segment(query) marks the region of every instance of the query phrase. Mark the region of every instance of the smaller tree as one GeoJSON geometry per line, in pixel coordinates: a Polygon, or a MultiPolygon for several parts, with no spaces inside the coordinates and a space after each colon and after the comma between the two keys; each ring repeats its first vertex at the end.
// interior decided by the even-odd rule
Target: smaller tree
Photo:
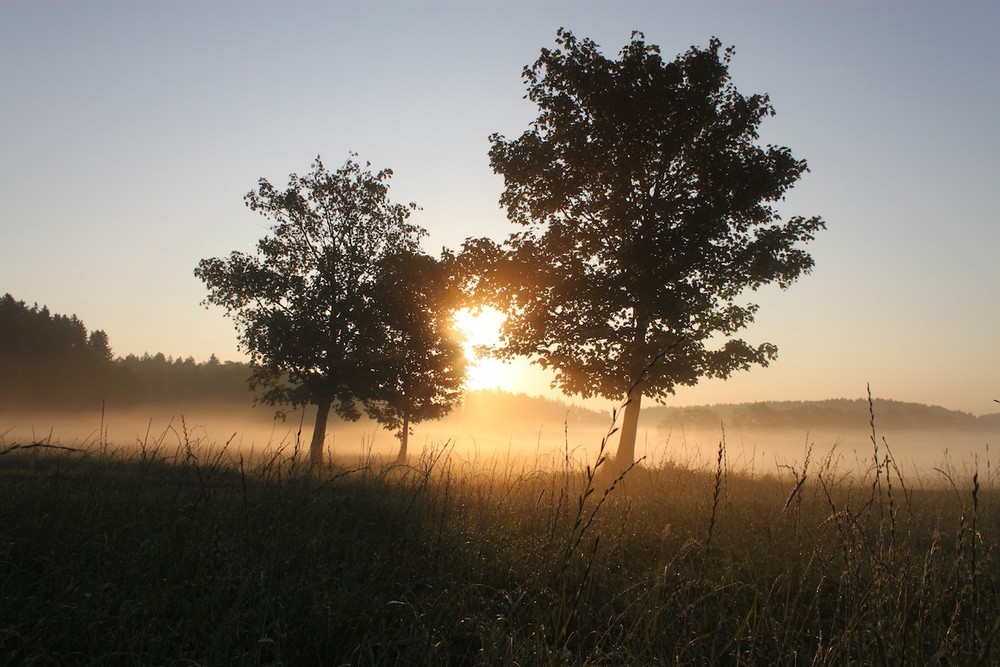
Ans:
{"type": "Polygon", "coordinates": [[[449,272],[448,265],[420,252],[402,252],[387,257],[381,262],[377,290],[383,318],[376,372],[377,388],[365,402],[366,413],[386,428],[396,430],[400,445],[397,461],[403,463],[407,460],[408,440],[413,423],[442,418],[459,403],[465,377],[466,361],[460,343],[455,337],[451,323],[453,310],[449,301],[449,272]]]}
{"type": "Polygon", "coordinates": [[[227,258],[203,259],[193,273],[209,287],[206,303],[222,306],[240,329],[240,347],[250,355],[252,370],[251,385],[264,389],[261,400],[269,404],[317,405],[316,421],[310,448],[311,463],[321,463],[328,415],[331,409],[350,421],[359,418],[358,404],[377,388],[376,369],[382,335],[382,316],[376,284],[381,261],[392,254],[415,251],[423,230],[406,222],[415,204],[395,204],[388,199],[389,169],[374,173],[350,159],[336,171],[329,172],[318,157],[306,176],[290,175],[288,188],[279,191],[265,179],[244,198],[248,207],[273,221],[269,235],[258,242],[256,255],[234,252],[227,258]]]}

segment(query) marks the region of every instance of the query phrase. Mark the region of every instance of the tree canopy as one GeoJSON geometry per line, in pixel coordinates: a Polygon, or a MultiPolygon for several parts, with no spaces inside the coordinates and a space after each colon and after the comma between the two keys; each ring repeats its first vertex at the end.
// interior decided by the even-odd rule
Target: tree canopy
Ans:
{"type": "Polygon", "coordinates": [[[202,259],[194,273],[208,286],[207,304],[221,305],[237,324],[240,347],[250,355],[253,385],[263,390],[261,400],[270,404],[313,405],[318,407],[310,454],[314,462],[321,460],[328,413],[331,407],[348,420],[360,417],[357,401],[374,390],[373,333],[378,327],[375,290],[378,260],[393,253],[415,250],[423,230],[406,222],[415,205],[389,202],[388,181],[393,171],[386,169],[376,173],[350,159],[331,173],[317,156],[308,175],[290,174],[287,188],[280,190],[263,178],[245,197],[246,205],[272,221],[270,234],[258,241],[255,255],[235,251],[226,258],[202,259]]]}
{"type": "Polygon", "coordinates": [[[444,417],[461,399],[467,363],[462,347],[453,329],[453,310],[449,301],[450,266],[422,253],[405,252],[386,257],[380,264],[378,291],[384,317],[376,373],[377,387],[365,400],[365,411],[385,427],[396,431],[400,440],[399,462],[405,462],[411,424],[444,417]]]}
{"type": "Polygon", "coordinates": [[[252,383],[264,390],[262,400],[271,404],[318,405],[317,418],[310,450],[313,463],[321,461],[326,422],[331,407],[347,420],[360,417],[359,403],[379,390],[378,366],[384,321],[379,282],[380,263],[389,256],[416,252],[423,230],[407,221],[416,205],[392,203],[388,197],[388,182],[393,172],[387,169],[375,173],[351,159],[331,173],[317,157],[308,175],[290,175],[288,187],[281,191],[264,179],[244,198],[248,207],[271,220],[270,234],[259,241],[254,255],[234,251],[227,258],[203,259],[194,272],[209,288],[206,303],[222,306],[237,324],[240,345],[250,356],[253,367],[252,383]]]}
{"type": "Polygon", "coordinates": [[[742,95],[731,81],[728,68],[733,52],[713,38],[706,48],[693,47],[670,62],[638,32],[614,60],[604,56],[594,42],[560,29],[554,49],[542,49],[539,59],[524,71],[528,99],[538,105],[539,116],[519,138],[491,135],[490,165],[506,182],[500,202],[512,222],[524,228],[499,245],[485,239],[468,240],[463,251],[478,297],[508,311],[497,354],[503,358],[525,356],[555,372],[555,384],[566,393],[628,400],[617,457],[627,464],[634,458],[635,429],[642,395],[662,400],[681,385],[693,385],[702,377],[727,378],[732,372],[773,361],[778,348],[771,343],[751,344],[735,335],[753,321],[758,306],[746,301],[747,293],[771,282],[784,288],[812,269],[813,259],[800,247],[825,225],[819,217],[783,219],[775,206],[808,168],[787,147],[759,145],[758,125],[775,112],[767,95],[742,95]]]}

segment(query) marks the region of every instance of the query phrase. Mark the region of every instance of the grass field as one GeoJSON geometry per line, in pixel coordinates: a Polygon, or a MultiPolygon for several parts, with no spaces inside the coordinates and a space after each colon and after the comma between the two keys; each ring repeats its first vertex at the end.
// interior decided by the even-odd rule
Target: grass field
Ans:
{"type": "Polygon", "coordinates": [[[442,443],[401,468],[372,456],[334,462],[310,472],[293,442],[250,457],[182,434],[170,445],[163,439],[117,448],[99,439],[83,448],[58,449],[56,443],[0,444],[0,665],[396,665],[400,664],[519,665],[568,664],[924,665],[995,664],[1000,611],[996,555],[998,523],[995,471],[940,469],[936,487],[909,483],[885,448],[873,449],[870,465],[848,470],[831,457],[752,475],[730,468],[723,443],[714,465],[693,469],[665,463],[637,466],[618,477],[602,459],[555,458],[546,465],[512,459],[464,460],[442,443]]]}

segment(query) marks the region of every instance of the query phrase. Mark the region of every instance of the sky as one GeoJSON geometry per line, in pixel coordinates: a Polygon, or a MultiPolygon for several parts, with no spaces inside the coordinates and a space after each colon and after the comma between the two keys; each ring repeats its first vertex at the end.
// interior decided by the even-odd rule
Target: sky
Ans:
{"type": "MultiPolygon", "coordinates": [[[[1000,4],[993,2],[572,1],[290,2],[46,2],[6,0],[0,8],[0,291],[81,318],[89,328],[106,330],[116,355],[162,352],[177,357],[241,359],[231,321],[202,305],[206,288],[191,274],[200,259],[249,250],[267,231],[269,221],[245,208],[242,197],[263,177],[282,186],[291,172],[306,173],[316,155],[336,167],[353,152],[376,169],[393,168],[391,199],[422,206],[412,221],[428,229],[427,251],[456,248],[471,235],[501,239],[514,229],[498,204],[503,181],[488,165],[489,134],[519,135],[535,117],[520,75],[563,26],[614,56],[638,29],[669,58],[716,36],[737,51],[729,71],[743,94],[768,92],[778,114],[762,126],[761,142],[787,146],[811,168],[781,207],[785,215],[822,215],[828,226],[809,247],[816,269],[787,290],[765,289],[751,298],[762,307],[746,339],[776,343],[780,355],[770,366],[678,390],[670,405],[863,397],[869,384],[875,397],[929,403],[979,414],[996,411],[1000,390],[1000,171],[1000,40],[1000,4]]],[[[548,381],[538,373],[519,373],[507,389],[546,394],[548,381]]]]}

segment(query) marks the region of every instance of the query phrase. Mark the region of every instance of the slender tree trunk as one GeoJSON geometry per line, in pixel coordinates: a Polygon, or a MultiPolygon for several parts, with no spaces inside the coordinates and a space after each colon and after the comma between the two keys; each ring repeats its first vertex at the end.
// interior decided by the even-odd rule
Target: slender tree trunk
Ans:
{"type": "Polygon", "coordinates": [[[315,424],[312,439],[310,446],[310,466],[320,466],[323,462],[324,446],[327,422],[332,400],[330,397],[322,397],[317,404],[317,411],[315,424]]]}
{"type": "MultiPolygon", "coordinates": [[[[633,370],[632,375],[629,379],[631,383],[619,438],[619,446],[614,460],[615,466],[619,472],[623,471],[635,462],[635,445],[642,395],[641,384],[645,373],[648,369],[642,367],[633,370]]],[[[645,346],[647,324],[646,315],[637,312],[634,336],[634,350],[638,352],[643,350],[645,346]]],[[[642,354],[636,354],[637,358],[642,358],[642,354]]]]}
{"type": "Polygon", "coordinates": [[[408,455],[407,453],[409,430],[409,415],[404,413],[403,420],[402,429],[400,433],[400,440],[401,444],[399,453],[397,459],[397,463],[402,464],[406,464],[408,455]]]}
{"type": "Polygon", "coordinates": [[[642,396],[642,390],[638,387],[634,387],[630,395],[630,399],[625,408],[619,440],[618,450],[614,459],[615,467],[620,471],[624,470],[635,462],[635,445],[637,434],[637,428],[642,396]]]}

